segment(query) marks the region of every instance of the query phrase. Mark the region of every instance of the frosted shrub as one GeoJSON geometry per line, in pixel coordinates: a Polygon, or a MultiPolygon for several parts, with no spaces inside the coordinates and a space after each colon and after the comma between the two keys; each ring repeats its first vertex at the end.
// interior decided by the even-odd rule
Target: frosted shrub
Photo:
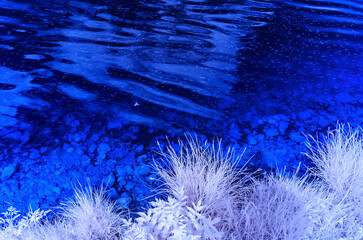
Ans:
{"type": "Polygon", "coordinates": [[[311,137],[312,141],[307,142],[307,146],[310,151],[307,156],[315,163],[316,167],[312,169],[313,174],[321,180],[321,185],[324,189],[326,193],[325,207],[321,212],[319,222],[316,227],[318,229],[315,234],[325,236],[325,239],[336,239],[328,236],[334,236],[338,239],[363,239],[363,148],[362,129],[358,128],[354,130],[348,125],[338,124],[337,128],[331,131],[320,141],[311,137]]]}
{"type": "Polygon", "coordinates": [[[223,239],[223,233],[218,231],[215,225],[219,222],[218,218],[213,219],[205,215],[205,206],[201,206],[201,200],[196,204],[193,203],[193,207],[188,207],[185,194],[182,188],[179,192],[174,193],[177,198],[168,197],[167,201],[161,200],[156,200],[155,202],[151,202],[151,208],[145,213],[139,213],[140,216],[136,219],[136,223],[130,224],[130,228],[125,234],[126,238],[131,240],[135,239],[156,239],[160,240],[203,239],[207,240],[216,239],[223,239]]]}
{"type": "Polygon", "coordinates": [[[245,173],[243,168],[237,172],[236,167],[240,160],[240,156],[236,158],[233,150],[229,149],[224,153],[220,141],[216,145],[205,142],[203,146],[198,140],[188,137],[188,146],[179,141],[179,152],[169,146],[166,152],[161,151],[161,155],[163,159],[170,168],[162,168],[160,164],[156,164],[156,168],[160,177],[164,183],[166,193],[172,195],[180,189],[184,190],[186,206],[190,208],[197,204],[199,204],[204,207],[203,214],[207,217],[221,220],[216,224],[216,228],[220,231],[225,232],[228,238],[239,236],[238,223],[240,220],[238,216],[238,210],[241,199],[241,194],[244,190],[244,181],[250,176],[245,173]]]}
{"type": "Polygon", "coordinates": [[[50,221],[45,219],[41,222],[48,211],[40,211],[39,209],[33,212],[31,211],[18,222],[14,221],[19,217],[18,213],[14,208],[10,208],[8,212],[4,214],[5,218],[0,218],[0,223],[3,223],[2,231],[0,231],[0,240],[15,240],[97,240],[101,239],[106,240],[115,240],[119,238],[124,230],[122,216],[116,212],[115,204],[108,201],[103,190],[93,191],[89,189],[84,190],[80,189],[76,189],[75,194],[75,199],[65,204],[62,208],[62,212],[59,217],[50,221]]]}
{"type": "Polygon", "coordinates": [[[321,141],[313,138],[307,145],[310,151],[307,155],[317,166],[300,179],[296,174],[289,177],[282,174],[273,175],[265,174],[264,178],[256,179],[242,169],[236,170],[239,158],[234,158],[233,150],[223,151],[220,144],[200,144],[197,139],[188,138],[188,144],[179,143],[179,152],[169,146],[166,152],[161,151],[161,157],[167,167],[162,167],[162,162],[156,163],[155,168],[163,183],[165,198],[156,200],[150,203],[150,208],[145,212],[141,212],[136,219],[128,219],[119,213],[118,208],[106,198],[104,190],[76,190],[74,199],[63,205],[61,214],[57,218],[50,220],[42,220],[48,212],[37,210],[22,218],[15,209],[11,208],[0,217],[0,240],[123,240],[184,240],[188,239],[213,240],[223,239],[240,240],[268,239],[269,240],[342,240],[363,239],[363,142],[361,129],[353,130],[338,124],[337,129],[332,131],[321,141]]]}
{"type": "Polygon", "coordinates": [[[106,240],[116,239],[120,232],[122,223],[120,214],[116,213],[118,210],[113,202],[109,201],[105,195],[105,191],[101,188],[100,190],[93,190],[89,188],[84,190],[80,189],[75,191],[75,198],[64,205],[62,209],[62,221],[67,224],[69,235],[74,235],[73,239],[108,239],[106,240]]]}
{"type": "Polygon", "coordinates": [[[319,193],[310,185],[306,184],[306,176],[300,180],[295,176],[291,178],[269,175],[262,181],[256,181],[252,187],[250,193],[245,195],[244,203],[240,213],[241,221],[241,230],[244,235],[243,239],[268,239],[272,240],[285,239],[302,239],[306,233],[312,230],[313,224],[312,218],[314,218],[317,210],[316,204],[319,200],[319,193]]]}
{"type": "Polygon", "coordinates": [[[313,173],[324,181],[336,194],[342,198],[347,198],[351,199],[356,198],[362,198],[363,194],[363,145],[362,132],[361,128],[354,130],[348,126],[341,125],[340,123],[335,130],[329,131],[322,141],[312,138],[313,142],[308,141],[307,146],[311,153],[305,154],[315,163],[316,167],[313,169],[313,173]]]}
{"type": "Polygon", "coordinates": [[[13,207],[9,207],[6,213],[2,213],[3,217],[0,217],[0,224],[2,231],[0,231],[0,239],[9,239],[7,240],[16,239],[25,239],[21,236],[27,235],[25,233],[32,230],[40,225],[40,221],[44,218],[49,211],[45,211],[38,209],[35,211],[30,210],[27,215],[20,218],[19,212],[13,207]]]}

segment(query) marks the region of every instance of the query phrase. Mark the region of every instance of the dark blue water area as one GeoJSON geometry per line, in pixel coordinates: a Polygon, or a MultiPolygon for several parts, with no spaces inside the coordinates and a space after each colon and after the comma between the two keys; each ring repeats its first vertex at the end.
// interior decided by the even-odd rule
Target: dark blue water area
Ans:
{"type": "Polygon", "coordinates": [[[155,175],[149,166],[153,160],[158,161],[158,140],[163,150],[169,141],[174,146],[188,132],[210,142],[216,137],[223,138],[222,145],[234,147],[237,154],[244,153],[241,164],[247,163],[251,171],[260,168],[267,171],[286,168],[287,171],[296,171],[301,163],[301,173],[312,165],[302,152],[306,151],[304,134],[316,135],[336,126],[337,121],[357,126],[363,123],[363,89],[362,85],[363,61],[363,4],[359,1],[305,1],[229,0],[101,1],[0,1],[0,211],[3,212],[11,205],[24,212],[30,207],[46,209],[54,207],[72,195],[74,186],[85,185],[99,186],[102,182],[107,183],[111,198],[135,211],[147,203],[146,197],[153,193],[155,175]]]}

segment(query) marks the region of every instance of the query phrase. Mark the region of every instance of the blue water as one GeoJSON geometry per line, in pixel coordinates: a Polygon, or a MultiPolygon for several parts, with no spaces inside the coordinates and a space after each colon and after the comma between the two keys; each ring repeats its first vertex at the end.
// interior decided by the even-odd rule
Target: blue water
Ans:
{"type": "Polygon", "coordinates": [[[244,160],[251,159],[248,167],[269,170],[286,167],[291,171],[296,170],[300,161],[304,172],[309,163],[301,152],[305,151],[305,134],[323,133],[339,121],[348,122],[354,126],[362,125],[363,115],[363,4],[359,1],[284,1],[183,0],[157,1],[10,1],[0,0],[0,166],[1,210],[8,208],[7,202],[23,210],[29,206],[46,208],[51,207],[72,194],[72,184],[86,184],[87,177],[94,186],[110,180],[113,197],[134,206],[146,195],[149,173],[148,169],[140,170],[155,157],[156,142],[160,140],[162,147],[166,142],[165,135],[173,143],[186,132],[192,132],[204,139],[212,140],[216,136],[223,138],[224,145],[234,147],[239,154],[246,148],[244,160]]]}

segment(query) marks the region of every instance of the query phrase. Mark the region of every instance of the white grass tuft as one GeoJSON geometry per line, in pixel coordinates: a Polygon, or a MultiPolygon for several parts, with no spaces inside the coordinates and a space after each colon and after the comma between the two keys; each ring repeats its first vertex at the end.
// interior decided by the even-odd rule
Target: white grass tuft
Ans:
{"type": "Polygon", "coordinates": [[[55,219],[51,220],[42,219],[45,215],[43,211],[38,210],[29,214],[18,223],[9,225],[0,231],[0,239],[13,240],[97,240],[101,239],[106,240],[118,240],[124,231],[124,220],[117,210],[114,203],[110,202],[105,195],[105,191],[101,188],[100,190],[91,190],[90,187],[86,189],[76,189],[74,199],[63,205],[61,214],[55,219]]]}
{"type": "Polygon", "coordinates": [[[363,148],[362,129],[360,128],[353,130],[349,125],[339,124],[335,130],[329,131],[322,141],[320,141],[311,137],[312,141],[307,141],[307,146],[310,151],[310,153],[305,154],[315,163],[316,168],[312,169],[313,173],[327,183],[330,188],[341,197],[354,198],[354,197],[363,198],[363,148]]]}
{"type": "Polygon", "coordinates": [[[94,191],[90,188],[84,189],[76,189],[74,199],[63,205],[61,214],[54,220],[43,219],[47,212],[36,210],[21,219],[14,207],[0,217],[0,240],[103,240],[138,239],[143,240],[156,239],[161,240],[208,239],[236,239],[249,240],[255,239],[284,240],[340,240],[363,239],[363,140],[361,128],[354,130],[348,126],[338,125],[337,129],[329,132],[322,142],[314,138],[306,144],[310,151],[307,155],[317,165],[309,173],[300,178],[296,174],[290,177],[283,174],[267,175],[260,179],[256,179],[246,172],[244,168],[236,170],[240,157],[235,157],[233,149],[223,151],[220,140],[217,144],[200,143],[196,138],[187,137],[187,144],[179,143],[179,151],[169,146],[166,152],[161,151],[162,163],[155,163],[155,168],[164,183],[164,192],[168,195],[167,200],[158,200],[150,203],[151,207],[146,213],[140,213],[137,219],[126,219],[120,214],[115,204],[108,200],[103,189],[94,191]],[[164,162],[168,167],[161,167],[164,162]]]}
{"type": "Polygon", "coordinates": [[[310,152],[306,154],[317,166],[311,170],[314,175],[321,179],[321,185],[326,193],[325,208],[321,210],[319,227],[323,239],[363,239],[363,141],[361,128],[353,129],[348,125],[338,124],[336,129],[331,131],[320,141],[311,137],[312,141],[307,142],[307,146],[310,152]],[[336,236],[334,238],[329,236],[336,236]]]}
{"type": "Polygon", "coordinates": [[[306,175],[302,178],[298,178],[294,176],[290,178],[283,176],[268,175],[265,179],[256,181],[252,187],[250,192],[246,194],[243,206],[240,213],[241,223],[241,230],[244,235],[242,239],[269,239],[273,240],[284,239],[303,239],[307,232],[312,231],[314,222],[312,220],[315,216],[318,209],[317,205],[320,195],[318,191],[314,188],[312,184],[307,184],[306,180],[308,176],[306,175]]]}
{"type": "Polygon", "coordinates": [[[117,236],[120,235],[120,230],[122,227],[121,215],[117,213],[117,209],[114,203],[108,200],[103,189],[97,190],[92,190],[90,187],[86,189],[76,189],[74,199],[63,205],[62,210],[62,221],[66,223],[70,235],[74,235],[76,239],[106,239],[104,240],[118,239],[117,236]]]}
{"type": "Polygon", "coordinates": [[[244,189],[243,181],[250,175],[245,174],[244,169],[237,171],[236,166],[238,165],[241,156],[235,158],[234,151],[230,148],[224,153],[220,141],[216,144],[205,142],[202,146],[198,139],[188,136],[186,145],[179,140],[179,150],[178,152],[169,145],[166,152],[161,151],[160,155],[167,164],[169,164],[170,168],[164,168],[157,164],[154,165],[165,184],[165,191],[169,194],[175,195],[182,188],[186,197],[186,203],[188,207],[193,207],[193,204],[200,204],[206,207],[204,211],[206,216],[215,218],[218,217],[221,221],[217,226],[226,233],[230,232],[237,233],[236,229],[238,220],[238,207],[241,201],[240,196],[244,189]]]}

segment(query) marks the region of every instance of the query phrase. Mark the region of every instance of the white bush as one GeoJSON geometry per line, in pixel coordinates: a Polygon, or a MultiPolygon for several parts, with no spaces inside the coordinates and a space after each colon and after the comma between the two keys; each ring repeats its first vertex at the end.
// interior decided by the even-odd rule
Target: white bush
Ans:
{"type": "Polygon", "coordinates": [[[223,151],[220,145],[208,144],[201,145],[196,139],[188,138],[188,145],[180,143],[179,152],[169,146],[166,152],[160,152],[163,161],[170,167],[162,168],[160,162],[154,166],[164,184],[163,192],[167,195],[166,200],[158,199],[150,204],[150,208],[145,212],[141,212],[136,219],[127,218],[119,213],[119,209],[105,197],[105,192],[102,188],[98,191],[76,189],[74,200],[63,205],[61,214],[56,219],[44,220],[47,211],[37,210],[22,218],[14,208],[10,208],[0,219],[0,240],[111,240],[122,239],[135,240],[236,239],[250,239],[289,240],[302,239],[307,240],[324,239],[348,240],[363,239],[363,142],[361,129],[354,130],[339,124],[337,129],[332,131],[321,141],[313,138],[307,145],[310,151],[307,155],[317,166],[300,179],[295,175],[291,177],[282,174],[270,175],[257,179],[245,173],[245,169],[238,170],[235,168],[240,158],[235,158],[232,150],[223,151]],[[248,179],[250,184],[245,186],[248,179]]]}

